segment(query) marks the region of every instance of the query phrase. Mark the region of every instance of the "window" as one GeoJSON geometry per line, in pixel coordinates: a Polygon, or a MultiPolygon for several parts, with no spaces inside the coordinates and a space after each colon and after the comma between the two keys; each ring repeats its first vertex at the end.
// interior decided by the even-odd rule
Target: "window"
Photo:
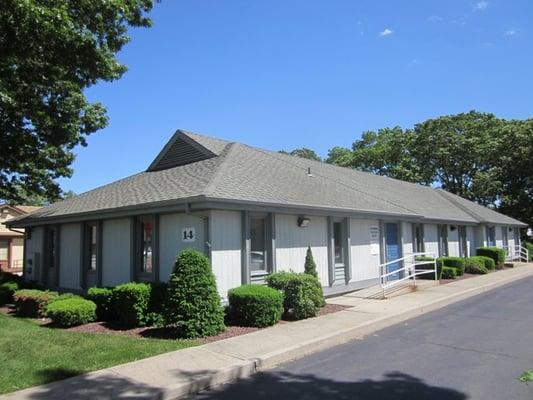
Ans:
{"type": "Polygon", "coordinates": [[[151,215],[138,217],[139,234],[140,244],[140,272],[145,273],[152,273],[153,267],[153,217],[151,215]]]}
{"type": "Polygon", "coordinates": [[[507,227],[501,227],[502,235],[503,246],[504,248],[508,248],[508,234],[507,227]]]}
{"type": "Polygon", "coordinates": [[[9,241],[7,240],[0,240],[0,261],[7,261],[9,258],[9,241]]]}
{"type": "Polygon", "coordinates": [[[439,225],[439,246],[440,256],[447,256],[448,254],[448,234],[447,229],[448,229],[447,225],[439,225]]]}
{"type": "Polygon", "coordinates": [[[413,224],[413,250],[415,253],[419,253],[424,252],[424,248],[423,229],[423,225],[421,224],[413,224]]]}
{"type": "Polygon", "coordinates": [[[266,228],[267,226],[265,218],[250,218],[250,265],[251,271],[266,271],[267,267],[266,236],[267,238],[266,228]]]}
{"type": "Polygon", "coordinates": [[[334,250],[334,256],[335,264],[344,264],[344,250],[343,241],[344,243],[343,236],[343,224],[340,222],[334,222],[333,225],[334,250]]]}
{"type": "Polygon", "coordinates": [[[96,223],[88,223],[86,226],[86,231],[87,265],[87,271],[96,271],[97,267],[97,239],[98,231],[96,223]]]}
{"type": "Polygon", "coordinates": [[[495,236],[495,227],[493,226],[491,227],[487,227],[487,245],[490,246],[494,246],[496,245],[495,236]]]}
{"type": "Polygon", "coordinates": [[[467,233],[466,227],[464,226],[460,226],[458,227],[459,239],[459,248],[460,256],[463,257],[467,257],[468,255],[467,233]]]}
{"type": "Polygon", "coordinates": [[[47,264],[48,268],[52,269],[55,268],[56,258],[56,233],[55,228],[49,228],[47,231],[46,240],[47,238],[47,264]]]}

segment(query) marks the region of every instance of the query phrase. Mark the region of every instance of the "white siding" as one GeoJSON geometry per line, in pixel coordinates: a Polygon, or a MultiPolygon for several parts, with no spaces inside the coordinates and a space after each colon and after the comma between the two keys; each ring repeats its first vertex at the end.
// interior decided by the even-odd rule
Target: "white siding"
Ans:
{"type": "Polygon", "coordinates": [[[31,239],[26,239],[25,243],[26,247],[26,259],[24,260],[25,266],[25,279],[29,281],[32,280],[39,280],[41,275],[42,262],[43,258],[43,249],[42,247],[43,243],[44,227],[36,227],[31,229],[31,239]]]}
{"type": "Polygon", "coordinates": [[[434,224],[424,224],[424,236],[425,252],[434,252],[437,256],[439,255],[438,238],[438,226],[434,224]]]}
{"type": "Polygon", "coordinates": [[[103,286],[113,286],[130,281],[131,261],[130,238],[130,219],[119,219],[107,220],[103,222],[102,251],[102,282],[103,286]]]}
{"type": "Polygon", "coordinates": [[[456,228],[453,230],[451,230],[451,225],[448,225],[448,255],[457,257],[460,256],[459,247],[459,232],[458,225],[453,225],[456,228]]]}
{"type": "Polygon", "coordinates": [[[160,215],[159,226],[160,238],[160,281],[167,281],[173,269],[176,258],[179,253],[186,248],[192,248],[203,253],[205,250],[204,225],[204,216],[197,214],[174,213],[176,214],[166,214],[160,215]],[[181,236],[183,228],[188,228],[191,227],[195,229],[196,237],[195,242],[183,242],[181,236]]]}
{"type": "Polygon", "coordinates": [[[412,223],[403,222],[401,223],[402,237],[403,246],[402,251],[402,257],[408,255],[413,254],[413,250],[412,229],[412,223]]]}
{"type": "Polygon", "coordinates": [[[72,289],[79,289],[80,277],[80,263],[81,241],[81,229],[80,224],[76,223],[61,225],[59,250],[60,254],[59,286],[63,288],[72,289]]]}
{"type": "Polygon", "coordinates": [[[475,227],[475,247],[484,247],[487,245],[486,230],[486,225],[482,225],[480,226],[475,227]]]}
{"type": "MultiPolygon", "coordinates": [[[[379,228],[380,225],[378,220],[364,220],[350,219],[351,247],[352,275],[351,282],[361,281],[369,279],[374,279],[379,277],[379,272],[378,267],[380,263],[380,257],[379,250],[376,255],[371,253],[371,247],[370,228],[373,226],[379,228]]],[[[378,250],[379,248],[379,239],[378,241],[378,250]]]]}
{"type": "Polygon", "coordinates": [[[476,230],[474,226],[468,226],[466,227],[467,233],[468,253],[468,257],[474,256],[476,252],[475,250],[476,246],[476,239],[475,234],[476,236],[476,230]]]}
{"type": "Polygon", "coordinates": [[[314,259],[317,266],[318,276],[323,286],[327,285],[329,280],[328,273],[327,229],[327,218],[315,216],[311,216],[309,225],[305,228],[298,227],[297,220],[298,216],[294,215],[276,214],[276,269],[279,271],[287,271],[292,270],[296,272],[303,272],[307,247],[311,246],[314,259]]]}
{"type": "Polygon", "coordinates": [[[211,255],[212,268],[216,278],[218,290],[222,299],[226,301],[228,289],[240,286],[242,282],[241,269],[241,244],[242,239],[241,232],[242,228],[241,213],[233,211],[212,211],[210,219],[210,233],[211,255]]]}

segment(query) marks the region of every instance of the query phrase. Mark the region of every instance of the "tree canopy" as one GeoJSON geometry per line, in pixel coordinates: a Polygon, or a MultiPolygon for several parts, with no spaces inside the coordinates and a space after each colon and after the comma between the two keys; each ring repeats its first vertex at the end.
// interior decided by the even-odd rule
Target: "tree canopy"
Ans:
{"type": "Polygon", "coordinates": [[[55,179],[59,177],[69,177],[72,173],[71,165],[74,159],[73,149],[78,145],[87,146],[86,137],[107,125],[106,109],[101,103],[87,101],[83,90],[100,81],[110,81],[121,78],[127,68],[117,60],[116,55],[130,39],[127,35],[127,27],[150,27],[151,21],[145,16],[153,7],[153,0],[59,0],[53,1],[31,0],[3,0],[0,15],[0,199],[23,203],[29,199],[43,197],[51,201],[60,198],[61,190],[55,179]]]}
{"type": "Polygon", "coordinates": [[[279,151],[279,153],[292,155],[292,156],[296,156],[307,159],[318,161],[322,161],[321,157],[313,150],[304,147],[302,148],[295,149],[289,152],[283,150],[279,151]]]}

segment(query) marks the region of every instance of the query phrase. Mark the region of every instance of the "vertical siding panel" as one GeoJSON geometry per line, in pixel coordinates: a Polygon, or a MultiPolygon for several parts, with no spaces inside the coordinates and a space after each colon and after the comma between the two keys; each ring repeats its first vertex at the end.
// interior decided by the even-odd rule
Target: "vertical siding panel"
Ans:
{"type": "Polygon", "coordinates": [[[36,227],[32,228],[31,239],[25,239],[25,247],[26,259],[24,260],[25,278],[27,281],[40,279],[41,273],[43,253],[43,245],[44,227],[36,227]],[[31,266],[28,262],[29,259],[31,262],[31,266]]]}
{"type": "Polygon", "coordinates": [[[80,273],[81,269],[80,264],[81,241],[80,234],[81,234],[80,223],[73,223],[71,224],[64,224],[59,227],[61,233],[59,236],[60,239],[59,248],[60,255],[59,260],[59,285],[61,288],[74,289],[80,289],[80,273]]]}
{"type": "Polygon", "coordinates": [[[327,285],[329,280],[328,275],[327,225],[327,218],[316,216],[309,216],[310,222],[308,227],[304,228],[298,227],[298,215],[276,214],[276,267],[278,271],[287,271],[304,272],[305,258],[308,246],[311,246],[312,253],[317,266],[318,276],[323,286],[327,285]]]}
{"type": "Polygon", "coordinates": [[[476,239],[475,234],[475,227],[473,226],[467,226],[466,229],[467,234],[467,238],[468,256],[474,256],[475,254],[476,239]]]}
{"type": "Polygon", "coordinates": [[[439,255],[438,234],[438,226],[434,224],[424,224],[424,236],[425,252],[434,252],[437,257],[439,255]]]}
{"type": "Polygon", "coordinates": [[[459,232],[458,225],[453,225],[456,228],[452,231],[451,229],[451,225],[448,225],[448,252],[449,256],[453,256],[457,257],[460,255],[459,248],[459,232]]]}
{"type": "Polygon", "coordinates": [[[241,213],[232,211],[211,211],[211,254],[213,271],[217,280],[217,285],[219,293],[222,299],[226,301],[228,290],[241,285],[241,253],[242,237],[241,232],[242,228],[241,213]]]}
{"type": "MultiPolygon", "coordinates": [[[[375,279],[379,277],[380,251],[375,254],[371,254],[371,247],[370,230],[372,226],[380,227],[379,220],[350,219],[351,231],[351,244],[352,266],[352,277],[351,282],[355,282],[370,279],[375,279]]],[[[379,249],[379,236],[378,234],[377,244],[379,249]]]]}
{"type": "Polygon", "coordinates": [[[407,256],[413,254],[413,247],[412,228],[412,224],[407,222],[402,222],[401,224],[401,228],[403,240],[403,251],[402,256],[407,256]]]}
{"type": "Polygon", "coordinates": [[[131,226],[129,217],[122,219],[103,220],[103,226],[102,230],[104,239],[102,245],[102,286],[113,286],[130,281],[131,258],[130,241],[130,232],[131,226]]]}

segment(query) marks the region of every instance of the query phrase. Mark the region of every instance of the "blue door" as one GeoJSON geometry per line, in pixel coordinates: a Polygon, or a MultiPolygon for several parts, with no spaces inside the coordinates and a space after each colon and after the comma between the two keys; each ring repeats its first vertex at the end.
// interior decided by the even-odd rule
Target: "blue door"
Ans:
{"type": "MultiPolygon", "coordinates": [[[[385,223],[385,246],[386,260],[387,262],[395,260],[401,257],[400,245],[399,240],[399,228],[397,223],[385,223]]],[[[401,268],[400,262],[396,262],[387,266],[387,273],[395,271],[401,268]]],[[[388,280],[392,280],[399,279],[400,276],[398,272],[397,274],[393,274],[388,277],[388,280]]]]}

